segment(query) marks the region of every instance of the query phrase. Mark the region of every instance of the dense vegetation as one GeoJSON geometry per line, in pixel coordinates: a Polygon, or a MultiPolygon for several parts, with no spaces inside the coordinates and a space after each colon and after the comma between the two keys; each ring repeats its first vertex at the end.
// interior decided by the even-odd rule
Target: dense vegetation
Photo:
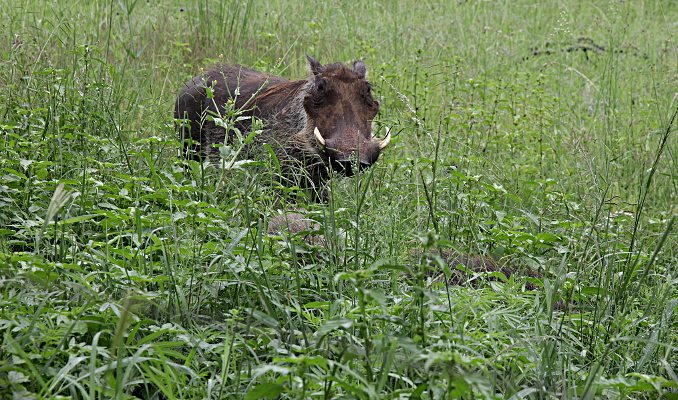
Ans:
{"type": "Polygon", "coordinates": [[[470,1],[216,1],[29,1],[2,3],[0,56],[0,399],[183,399],[260,398],[561,399],[678,398],[677,243],[675,229],[678,174],[674,116],[678,91],[677,2],[470,1]],[[257,162],[230,163],[222,169],[181,159],[172,113],[175,95],[184,82],[220,61],[239,63],[293,79],[307,75],[305,52],[324,62],[365,60],[381,106],[377,135],[390,125],[395,139],[374,168],[354,178],[332,180],[327,203],[289,202],[296,190],[281,191],[261,179],[257,162]],[[268,234],[267,222],[291,207],[307,209],[324,241],[304,241],[304,235],[268,234]],[[516,274],[470,270],[456,286],[444,283],[460,266],[439,257],[453,252],[508,265],[516,274]]]}

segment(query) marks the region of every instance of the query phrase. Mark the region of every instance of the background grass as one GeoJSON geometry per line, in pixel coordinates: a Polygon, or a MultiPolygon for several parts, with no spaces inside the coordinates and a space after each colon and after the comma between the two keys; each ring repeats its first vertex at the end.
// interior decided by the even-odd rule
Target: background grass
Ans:
{"type": "Polygon", "coordinates": [[[171,1],[95,1],[45,2],[27,0],[20,5],[4,2],[0,30],[0,398],[133,398],[154,399],[223,398],[465,398],[510,399],[678,398],[677,308],[676,173],[674,127],[678,73],[675,33],[678,2],[383,1],[198,1],[187,4],[171,1]],[[332,181],[327,204],[303,204],[326,239],[321,247],[294,237],[267,235],[266,222],[290,207],[246,164],[222,171],[196,164],[184,165],[172,118],[173,101],[182,83],[218,62],[236,62],[290,78],[306,77],[305,52],[324,62],[365,60],[381,106],[378,127],[391,126],[395,139],[374,168],[355,178],[332,181]],[[452,271],[437,255],[442,249],[505,263],[519,272],[509,278],[472,272],[466,285],[450,287],[431,279],[432,270],[452,271]],[[523,278],[537,270],[544,278],[523,278]]]}

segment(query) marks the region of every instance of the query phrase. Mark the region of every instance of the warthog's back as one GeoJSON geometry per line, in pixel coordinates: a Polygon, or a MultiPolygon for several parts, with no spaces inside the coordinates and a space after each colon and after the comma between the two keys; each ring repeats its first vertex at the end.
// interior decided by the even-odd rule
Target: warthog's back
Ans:
{"type": "Polygon", "coordinates": [[[243,109],[243,115],[251,115],[252,99],[258,94],[273,85],[289,82],[285,79],[262,73],[247,67],[236,65],[225,65],[220,68],[209,70],[187,82],[180,92],[175,108],[175,119],[188,121],[180,130],[180,136],[181,140],[192,139],[194,143],[185,147],[186,157],[199,160],[204,156],[217,156],[210,149],[211,145],[227,141],[225,129],[217,126],[207,116],[219,116],[224,114],[226,103],[230,101],[234,102],[234,109],[243,109]]]}

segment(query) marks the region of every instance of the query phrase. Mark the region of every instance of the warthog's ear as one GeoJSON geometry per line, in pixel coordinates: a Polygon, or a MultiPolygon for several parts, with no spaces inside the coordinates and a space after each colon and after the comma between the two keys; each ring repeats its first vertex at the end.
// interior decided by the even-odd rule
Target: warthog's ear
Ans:
{"type": "Polygon", "coordinates": [[[324,70],[323,66],[320,63],[320,62],[315,59],[307,54],[306,55],[307,59],[308,59],[311,70],[311,72],[315,75],[321,74],[324,70]]]}
{"type": "Polygon", "coordinates": [[[366,74],[367,72],[365,63],[361,60],[360,61],[356,61],[353,65],[353,68],[355,72],[356,72],[364,77],[366,77],[366,74]]]}

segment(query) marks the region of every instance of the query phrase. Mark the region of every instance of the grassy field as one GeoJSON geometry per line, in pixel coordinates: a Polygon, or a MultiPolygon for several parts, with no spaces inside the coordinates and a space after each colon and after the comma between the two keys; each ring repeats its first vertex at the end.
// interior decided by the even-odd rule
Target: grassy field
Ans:
{"type": "Polygon", "coordinates": [[[606,1],[294,1],[30,1],[1,2],[0,37],[0,399],[599,399],[678,399],[678,243],[675,228],[678,187],[676,120],[678,85],[677,1],[606,1]],[[357,177],[331,180],[326,204],[291,203],[257,175],[258,166],[244,163],[223,170],[183,160],[172,117],[173,103],[183,83],[218,62],[235,62],[293,79],[307,76],[306,52],[322,62],[365,60],[381,106],[377,136],[389,125],[395,138],[374,167],[357,177]],[[322,244],[304,240],[304,235],[268,235],[267,222],[292,207],[303,208],[318,225],[309,234],[325,236],[322,244]],[[467,269],[440,257],[451,252],[506,265],[513,275],[467,269]],[[455,285],[446,285],[445,275],[461,277],[455,285]]]}

